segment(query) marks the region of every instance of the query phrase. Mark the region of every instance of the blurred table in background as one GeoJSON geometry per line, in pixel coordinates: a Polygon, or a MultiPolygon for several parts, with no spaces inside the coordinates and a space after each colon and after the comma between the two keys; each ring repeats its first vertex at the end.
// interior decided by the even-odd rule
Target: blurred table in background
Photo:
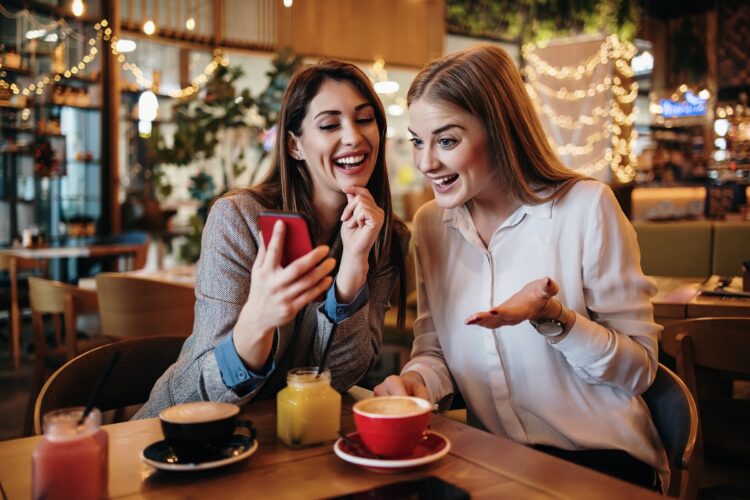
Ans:
{"type": "MultiPolygon", "coordinates": [[[[750,316],[750,297],[717,296],[702,294],[701,290],[714,290],[719,283],[720,277],[715,275],[705,279],[690,277],[673,277],[653,276],[649,277],[657,283],[658,292],[651,300],[654,307],[654,316],[657,323],[664,325],[687,318],[694,318],[724,316],[750,316]]],[[[730,285],[734,288],[741,289],[741,278],[734,277],[730,285]]]]}
{"type": "MultiPolygon", "coordinates": [[[[50,261],[62,259],[96,258],[133,255],[134,259],[133,268],[142,267],[145,262],[148,246],[148,239],[144,242],[135,243],[131,242],[117,242],[107,238],[99,240],[71,240],[61,243],[56,246],[47,246],[27,248],[6,248],[0,249],[0,253],[6,257],[9,263],[9,268],[11,292],[10,319],[11,329],[11,350],[15,369],[20,368],[20,356],[21,322],[18,295],[18,285],[17,264],[19,259],[29,261],[50,261]]],[[[53,267],[48,273],[52,279],[66,281],[67,275],[61,269],[53,267]]]]}

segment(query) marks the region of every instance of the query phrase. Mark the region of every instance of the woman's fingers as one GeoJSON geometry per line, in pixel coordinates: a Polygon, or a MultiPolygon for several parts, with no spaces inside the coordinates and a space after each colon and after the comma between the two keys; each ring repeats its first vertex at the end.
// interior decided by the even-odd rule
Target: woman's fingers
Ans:
{"type": "Polygon", "coordinates": [[[254,269],[262,266],[266,256],[267,251],[266,248],[262,231],[259,231],[259,239],[258,248],[255,261],[253,265],[254,269]]]}
{"type": "Polygon", "coordinates": [[[335,267],[336,261],[332,258],[328,258],[319,265],[306,274],[301,277],[297,280],[289,285],[284,292],[284,295],[292,299],[295,298],[317,284],[325,277],[331,273],[335,267]]]}
{"type": "Polygon", "coordinates": [[[284,222],[278,219],[273,226],[273,232],[268,247],[266,255],[267,264],[274,268],[279,267],[282,259],[285,240],[286,228],[284,222]]]}
{"type": "Polygon", "coordinates": [[[333,282],[333,278],[329,276],[325,276],[318,284],[304,292],[292,300],[291,304],[294,311],[298,311],[319,297],[329,289],[333,282]]]}
{"type": "Polygon", "coordinates": [[[317,266],[328,255],[330,248],[326,245],[321,245],[289,264],[279,272],[279,279],[278,284],[281,286],[287,286],[299,280],[300,277],[305,275],[317,266]]]}

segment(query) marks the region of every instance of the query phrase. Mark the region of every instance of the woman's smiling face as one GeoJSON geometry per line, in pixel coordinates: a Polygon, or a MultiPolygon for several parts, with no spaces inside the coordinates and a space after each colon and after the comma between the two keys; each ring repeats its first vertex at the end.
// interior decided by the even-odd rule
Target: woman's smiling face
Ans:
{"type": "Polygon", "coordinates": [[[480,200],[497,198],[496,169],[491,165],[487,134],[479,118],[452,104],[423,97],[410,104],[409,110],[409,128],[414,146],[413,156],[415,164],[431,183],[434,192],[437,205],[442,208],[454,208],[474,199],[480,200]]]}
{"type": "Polygon", "coordinates": [[[373,107],[363,95],[350,82],[329,80],[323,82],[316,96],[311,100],[301,126],[301,136],[290,135],[289,146],[292,157],[304,161],[312,179],[316,196],[329,192],[343,197],[342,188],[349,186],[366,186],[376,166],[380,137],[373,107]]]}

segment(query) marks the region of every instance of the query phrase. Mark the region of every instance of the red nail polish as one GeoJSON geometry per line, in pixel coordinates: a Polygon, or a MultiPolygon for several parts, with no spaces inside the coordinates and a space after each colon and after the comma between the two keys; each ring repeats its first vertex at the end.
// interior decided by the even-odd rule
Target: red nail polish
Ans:
{"type": "Polygon", "coordinates": [[[491,309],[490,314],[494,316],[498,315],[498,312],[494,310],[492,310],[491,309]]]}

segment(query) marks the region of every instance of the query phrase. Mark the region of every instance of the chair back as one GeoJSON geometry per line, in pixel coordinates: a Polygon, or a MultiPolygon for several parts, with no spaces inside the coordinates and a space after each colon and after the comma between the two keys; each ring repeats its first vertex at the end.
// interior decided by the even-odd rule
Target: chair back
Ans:
{"type": "MultiPolygon", "coordinates": [[[[692,365],[728,372],[744,376],[750,375],[750,317],[709,317],[676,322],[666,326],[662,333],[661,345],[665,352],[676,359],[678,373],[692,371],[684,359],[685,349],[680,345],[684,336],[689,336],[692,347],[692,365]]],[[[692,381],[685,380],[689,387],[692,381]]]]}
{"type": "Polygon", "coordinates": [[[96,312],[98,308],[96,293],[69,284],[37,277],[28,277],[29,297],[32,314],[32,323],[35,335],[35,342],[37,359],[41,361],[46,351],[47,345],[43,322],[43,315],[52,315],[56,340],[59,346],[65,345],[68,359],[72,359],[76,354],[76,321],[78,314],[96,312]],[[64,325],[65,336],[64,341],[61,330],[61,319],[64,325]]]}
{"type": "Polygon", "coordinates": [[[733,383],[735,379],[749,380],[750,376],[750,318],[717,317],[685,320],[668,325],[662,332],[662,349],[676,359],[677,372],[689,388],[701,411],[701,427],[702,445],[705,457],[711,461],[743,466],[750,462],[750,430],[747,425],[750,420],[750,400],[733,397],[733,383]]]}
{"type": "MultiPolygon", "coordinates": [[[[693,398],[684,382],[673,372],[666,367],[660,364],[654,381],[650,388],[641,395],[651,412],[653,421],[667,453],[671,474],[668,495],[682,498],[691,497],[684,491],[689,481],[689,474],[698,438],[699,424],[697,407],[693,398]]],[[[695,487],[691,481],[690,488],[695,492],[695,487]]],[[[697,475],[693,474],[694,480],[697,475]]]]}
{"type": "Polygon", "coordinates": [[[188,285],[168,283],[134,276],[123,273],[102,273],[96,276],[96,287],[99,301],[103,335],[115,338],[130,338],[144,336],[175,335],[187,337],[192,331],[194,316],[195,294],[193,287],[188,285]]]}
{"type": "Polygon", "coordinates": [[[120,358],[107,381],[101,388],[94,405],[103,412],[146,402],[156,381],[177,358],[186,338],[177,336],[161,336],[130,339],[105,345],[87,352],[75,358],[64,365],[53,374],[43,387],[38,396],[34,408],[34,429],[37,435],[42,433],[42,416],[52,410],[66,407],[85,406],[111,360],[116,352],[120,352],[120,358]]]}

